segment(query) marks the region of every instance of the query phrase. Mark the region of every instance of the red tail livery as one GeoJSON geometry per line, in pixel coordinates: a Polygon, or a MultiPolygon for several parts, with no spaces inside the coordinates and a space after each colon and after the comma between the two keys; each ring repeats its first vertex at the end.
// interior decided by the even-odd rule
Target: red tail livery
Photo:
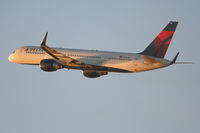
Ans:
{"type": "Polygon", "coordinates": [[[167,25],[157,36],[147,48],[142,52],[140,54],[156,57],[160,58],[164,58],[165,55],[172,38],[177,26],[178,22],[172,21],[170,21],[167,25]]]}

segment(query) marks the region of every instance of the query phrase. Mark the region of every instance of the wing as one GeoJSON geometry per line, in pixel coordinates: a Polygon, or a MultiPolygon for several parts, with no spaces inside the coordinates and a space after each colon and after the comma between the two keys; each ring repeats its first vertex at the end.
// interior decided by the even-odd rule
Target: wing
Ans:
{"type": "Polygon", "coordinates": [[[48,33],[47,31],[44,37],[41,41],[40,44],[41,48],[51,56],[57,60],[57,61],[63,65],[72,65],[81,66],[79,65],[89,66],[89,65],[74,59],[53,49],[54,48],[51,48],[46,45],[46,41],[48,33]]]}

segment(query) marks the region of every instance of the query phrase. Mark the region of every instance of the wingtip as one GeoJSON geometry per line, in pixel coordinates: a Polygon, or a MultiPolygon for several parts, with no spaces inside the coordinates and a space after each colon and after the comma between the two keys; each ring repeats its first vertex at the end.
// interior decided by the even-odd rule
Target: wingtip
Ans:
{"type": "Polygon", "coordinates": [[[48,32],[46,32],[45,35],[46,37],[48,34],[48,32]]]}
{"type": "Polygon", "coordinates": [[[178,21],[170,21],[170,23],[178,23],[178,21]]]}
{"type": "Polygon", "coordinates": [[[49,32],[46,32],[43,38],[40,43],[41,47],[42,46],[46,45],[46,41],[48,33],[49,32]]]}

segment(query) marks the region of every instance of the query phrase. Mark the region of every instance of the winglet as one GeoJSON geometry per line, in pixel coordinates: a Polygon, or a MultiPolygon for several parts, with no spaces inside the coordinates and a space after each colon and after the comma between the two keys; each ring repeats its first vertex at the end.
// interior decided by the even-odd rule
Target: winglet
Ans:
{"type": "Polygon", "coordinates": [[[43,38],[40,43],[41,47],[46,45],[46,41],[48,33],[49,32],[46,32],[44,37],[43,38]]]}
{"type": "Polygon", "coordinates": [[[170,64],[174,64],[176,61],[179,54],[179,51],[171,62],[170,64]]]}

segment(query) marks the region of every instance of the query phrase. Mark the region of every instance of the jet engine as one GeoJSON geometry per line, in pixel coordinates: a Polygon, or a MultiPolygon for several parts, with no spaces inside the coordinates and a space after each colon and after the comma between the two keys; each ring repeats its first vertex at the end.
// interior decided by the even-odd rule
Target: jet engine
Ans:
{"type": "Polygon", "coordinates": [[[45,59],[41,60],[41,61],[39,65],[40,68],[44,71],[49,72],[56,71],[56,70],[64,68],[65,67],[61,64],[52,59],[45,59]]]}
{"type": "Polygon", "coordinates": [[[109,74],[107,73],[109,72],[101,71],[95,71],[85,70],[87,71],[83,71],[83,75],[86,77],[91,78],[96,78],[101,76],[109,74]]]}

